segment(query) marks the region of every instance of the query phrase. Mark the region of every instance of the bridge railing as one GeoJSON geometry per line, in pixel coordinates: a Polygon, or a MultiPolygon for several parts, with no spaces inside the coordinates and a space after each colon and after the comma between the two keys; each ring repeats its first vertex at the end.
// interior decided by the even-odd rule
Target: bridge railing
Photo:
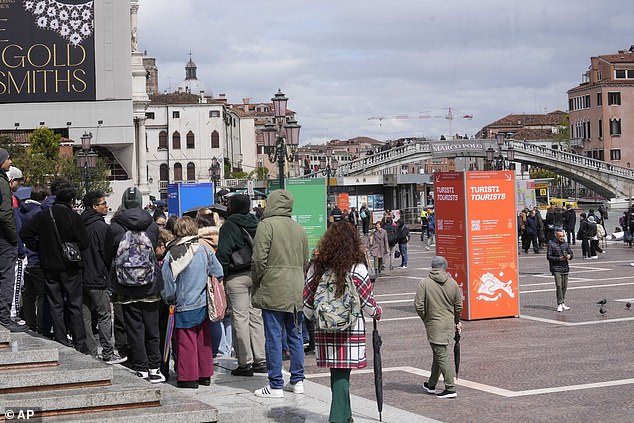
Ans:
{"type": "Polygon", "coordinates": [[[634,179],[634,169],[619,166],[599,160],[580,155],[561,151],[527,142],[512,141],[508,141],[506,145],[511,146],[517,151],[524,151],[536,155],[566,163],[573,165],[585,167],[604,172],[633,179],[634,179]]]}
{"type": "Polygon", "coordinates": [[[386,162],[398,160],[400,158],[404,158],[416,153],[431,153],[431,148],[429,142],[411,141],[401,146],[393,147],[388,150],[375,153],[349,162],[338,167],[337,174],[345,176],[350,173],[362,170],[383,164],[386,162]]]}

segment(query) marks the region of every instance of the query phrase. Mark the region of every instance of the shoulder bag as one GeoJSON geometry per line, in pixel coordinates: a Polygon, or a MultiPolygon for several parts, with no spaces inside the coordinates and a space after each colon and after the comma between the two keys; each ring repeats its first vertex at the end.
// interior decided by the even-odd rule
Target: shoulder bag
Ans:
{"type": "MultiPolygon", "coordinates": [[[[207,277],[207,285],[206,289],[207,299],[208,316],[211,322],[216,322],[224,319],[227,308],[227,303],[224,285],[213,275],[207,277]]],[[[209,255],[207,255],[207,259],[209,260],[209,255]]]]}
{"type": "Polygon", "coordinates": [[[53,214],[52,207],[49,207],[49,213],[53,223],[53,227],[56,238],[61,248],[61,254],[64,261],[68,263],[74,263],[81,262],[82,258],[80,250],[76,242],[62,242],[58,230],[57,226],[56,221],[53,214]]]}
{"type": "Polygon", "coordinates": [[[245,245],[241,248],[233,252],[230,257],[228,269],[232,272],[240,272],[251,269],[252,256],[253,252],[253,240],[250,234],[244,228],[240,227],[245,245]]]}

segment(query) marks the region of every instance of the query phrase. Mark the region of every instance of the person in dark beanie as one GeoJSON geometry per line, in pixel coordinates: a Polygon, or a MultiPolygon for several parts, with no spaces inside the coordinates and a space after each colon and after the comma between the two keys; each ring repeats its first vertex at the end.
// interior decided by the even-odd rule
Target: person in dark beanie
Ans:
{"type": "Polygon", "coordinates": [[[11,305],[13,296],[15,277],[15,267],[18,255],[17,245],[18,241],[18,234],[16,221],[14,213],[12,194],[7,173],[12,163],[12,161],[7,150],[0,148],[0,324],[13,332],[22,332],[28,328],[24,325],[19,325],[11,320],[11,305]]]}
{"type": "Polygon", "coordinates": [[[104,217],[108,212],[108,205],[103,191],[89,191],[83,198],[84,212],[80,215],[85,226],[89,240],[89,246],[82,253],[84,263],[82,279],[83,283],[83,309],[84,325],[87,336],[87,345],[92,356],[96,357],[98,350],[97,343],[92,332],[92,315],[95,314],[98,323],[99,339],[102,350],[102,360],[108,364],[116,364],[126,361],[126,357],[121,357],[114,349],[114,343],[112,335],[112,319],[110,297],[107,291],[110,265],[106,260],[105,249],[105,240],[108,230],[104,217]]]}
{"type": "Polygon", "coordinates": [[[67,337],[67,330],[64,318],[65,310],[70,318],[72,337],[75,349],[83,353],[89,353],[86,343],[86,335],[82,315],[83,300],[81,275],[82,267],[82,262],[68,262],[63,259],[61,242],[75,242],[80,250],[88,248],[88,239],[84,225],[80,217],[72,208],[72,204],[77,194],[77,190],[74,186],[68,184],[60,187],[57,192],[56,200],[49,211],[42,211],[30,220],[22,229],[20,235],[26,247],[39,253],[40,266],[44,273],[47,296],[51,311],[55,340],[67,346],[72,346],[67,337]],[[58,240],[56,229],[59,234],[58,240]]]}
{"type": "Polygon", "coordinates": [[[428,338],[433,354],[433,361],[430,376],[428,382],[424,382],[423,387],[428,394],[435,394],[440,398],[453,398],[457,396],[455,388],[453,367],[451,365],[448,352],[448,346],[454,335],[455,330],[461,331],[462,292],[456,281],[446,271],[448,264],[446,259],[441,256],[436,256],[432,259],[430,275],[420,281],[415,298],[415,307],[418,314],[424,323],[428,338]],[[436,385],[442,373],[445,390],[437,394],[436,385]]]}
{"type": "Polygon", "coordinates": [[[126,331],[129,348],[128,354],[131,368],[135,371],[137,376],[154,383],[164,382],[165,378],[160,371],[161,360],[159,326],[160,292],[163,288],[163,280],[159,275],[160,271],[155,253],[158,242],[159,229],[149,213],[142,209],[142,195],[136,187],[130,187],[123,193],[121,207],[113,216],[105,239],[106,263],[112,263],[114,270],[109,281],[113,304],[120,304],[126,331]],[[127,260],[133,260],[142,267],[143,275],[133,279],[123,271],[127,260]],[[131,257],[134,250],[135,257],[131,257]]]}
{"type": "Polygon", "coordinates": [[[228,197],[228,216],[219,231],[218,246],[216,257],[223,267],[226,290],[231,308],[231,322],[235,336],[234,340],[239,366],[230,373],[235,376],[253,376],[254,372],[261,373],[267,373],[265,346],[264,329],[261,310],[253,307],[251,300],[252,289],[253,285],[250,266],[240,269],[235,269],[231,260],[232,253],[241,250],[245,245],[246,231],[249,237],[254,238],[259,221],[255,215],[250,213],[250,198],[242,193],[228,197]]]}

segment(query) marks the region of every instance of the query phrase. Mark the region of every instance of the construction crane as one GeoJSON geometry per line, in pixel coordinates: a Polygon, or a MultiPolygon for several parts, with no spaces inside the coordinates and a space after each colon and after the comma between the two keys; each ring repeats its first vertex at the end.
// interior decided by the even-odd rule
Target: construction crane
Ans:
{"type": "MultiPolygon", "coordinates": [[[[414,115],[405,114],[397,115],[389,117],[383,116],[373,116],[368,118],[368,120],[379,120],[379,127],[381,127],[383,120],[420,119],[432,119],[443,118],[449,120],[449,132],[450,136],[453,136],[453,131],[452,127],[453,123],[453,120],[457,118],[456,114],[456,110],[450,107],[442,109],[447,111],[447,113],[443,115],[434,115],[428,114],[424,112],[414,115]]],[[[458,115],[459,118],[469,120],[473,119],[473,115],[467,114],[462,115],[458,115]]]]}

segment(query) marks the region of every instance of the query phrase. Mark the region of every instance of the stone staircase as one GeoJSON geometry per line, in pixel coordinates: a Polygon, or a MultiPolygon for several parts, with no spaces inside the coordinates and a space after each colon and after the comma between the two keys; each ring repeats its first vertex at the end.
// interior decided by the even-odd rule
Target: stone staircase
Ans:
{"type": "Polygon", "coordinates": [[[0,325],[0,422],[5,421],[5,410],[19,408],[36,410],[36,417],[42,417],[43,422],[128,422],[132,423],[211,422],[217,422],[218,413],[214,407],[195,400],[169,385],[163,384],[154,385],[138,378],[123,366],[110,366],[50,340],[29,335],[11,333],[0,325]]]}

